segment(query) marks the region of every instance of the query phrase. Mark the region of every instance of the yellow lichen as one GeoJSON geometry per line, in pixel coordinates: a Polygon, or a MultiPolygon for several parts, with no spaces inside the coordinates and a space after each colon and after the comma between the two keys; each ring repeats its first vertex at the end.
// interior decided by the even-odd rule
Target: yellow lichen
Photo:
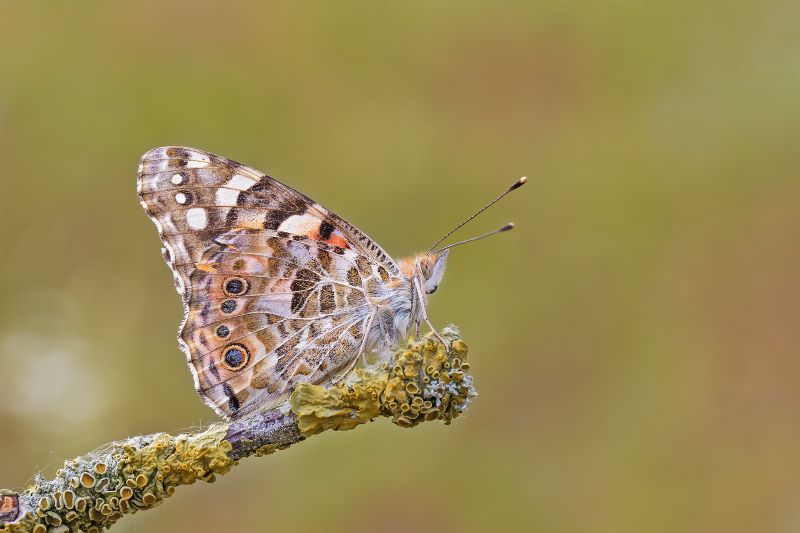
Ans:
{"type": "Polygon", "coordinates": [[[64,502],[64,506],[68,509],[72,509],[74,505],[75,494],[72,490],[68,490],[64,492],[63,498],[64,502]]]}
{"type": "Polygon", "coordinates": [[[382,376],[370,376],[359,369],[363,381],[350,385],[340,384],[331,388],[305,383],[298,385],[290,397],[290,405],[298,420],[298,426],[302,435],[309,436],[328,429],[345,430],[351,429],[374,418],[380,414],[380,405],[376,400],[377,394],[385,388],[386,384],[382,376]]]}
{"type": "Polygon", "coordinates": [[[273,453],[279,449],[276,445],[270,444],[266,444],[256,449],[254,453],[255,456],[259,457],[273,453]]]}
{"type": "MultiPolygon", "coordinates": [[[[38,481],[18,497],[27,499],[24,514],[11,523],[0,526],[0,533],[24,531],[50,532],[83,531],[98,533],[108,528],[124,515],[157,506],[174,493],[176,487],[200,481],[213,482],[216,476],[226,473],[234,464],[231,442],[226,440],[230,425],[218,424],[196,434],[173,436],[164,433],[132,438],[122,442],[112,443],[90,454],[65,463],[52,481],[38,481]]],[[[297,428],[303,437],[329,429],[348,430],[380,416],[388,416],[398,426],[411,427],[423,421],[441,420],[447,423],[464,411],[475,394],[466,360],[467,347],[454,328],[445,328],[441,333],[450,345],[449,351],[432,336],[410,342],[394,354],[393,360],[358,369],[337,385],[329,387],[307,384],[299,385],[290,397],[289,407],[297,420],[297,428]]],[[[292,443],[253,445],[247,455],[266,455],[292,443]]]]}
{"type": "MultiPolygon", "coordinates": [[[[98,531],[109,527],[126,513],[159,505],[166,498],[172,495],[176,486],[201,480],[212,481],[216,473],[225,473],[234,464],[227,454],[231,449],[231,444],[225,440],[226,426],[216,425],[199,434],[175,437],[163,434],[131,439],[123,443],[110,444],[99,456],[92,455],[65,463],[55,481],[47,482],[63,488],[51,488],[52,498],[46,495],[33,500],[34,509],[13,523],[0,526],[0,532],[69,530],[78,531],[98,531]]],[[[43,488],[35,484],[26,491],[33,497],[43,488]]]]}
{"type": "Polygon", "coordinates": [[[87,507],[87,499],[83,497],[80,497],[76,499],[75,506],[75,510],[80,513],[86,512],[85,511],[87,507]]]}
{"type": "Polygon", "coordinates": [[[450,341],[450,351],[430,336],[422,341],[410,341],[406,349],[397,360],[397,364],[392,365],[387,377],[387,386],[381,399],[386,415],[391,417],[395,423],[404,427],[411,427],[422,421],[429,421],[439,419],[447,423],[464,411],[475,393],[471,379],[466,373],[468,367],[464,361],[469,350],[465,342],[459,338],[457,330],[451,327],[443,330],[443,336],[450,341]],[[405,394],[397,393],[402,386],[405,394]]]}
{"type": "Polygon", "coordinates": [[[80,481],[81,485],[86,488],[90,488],[93,487],[96,481],[94,476],[88,472],[84,472],[81,474],[80,481]]]}
{"type": "Polygon", "coordinates": [[[299,384],[290,398],[290,407],[298,419],[298,427],[303,435],[308,436],[329,429],[344,430],[351,429],[380,415],[389,416],[397,425],[411,427],[424,420],[443,420],[446,424],[465,410],[475,393],[465,364],[468,348],[454,327],[448,327],[441,333],[450,343],[449,350],[431,335],[420,341],[411,341],[391,362],[356,370],[347,381],[329,388],[310,384],[299,384]]]}

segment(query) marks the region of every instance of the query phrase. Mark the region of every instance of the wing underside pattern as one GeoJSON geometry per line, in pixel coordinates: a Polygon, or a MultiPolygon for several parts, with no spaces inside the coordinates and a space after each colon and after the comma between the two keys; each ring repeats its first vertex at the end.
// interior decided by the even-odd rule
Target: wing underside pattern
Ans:
{"type": "Polygon", "coordinates": [[[202,397],[223,416],[236,417],[282,402],[298,382],[328,383],[351,368],[363,347],[367,325],[375,310],[370,300],[391,277],[400,276],[398,267],[385,252],[359,230],[295,190],[259,172],[219,156],[189,148],[167,147],[151,150],[141,159],[138,188],[141,203],[159,230],[164,254],[184,303],[185,313],[179,339],[195,378],[195,386],[202,397]]]}

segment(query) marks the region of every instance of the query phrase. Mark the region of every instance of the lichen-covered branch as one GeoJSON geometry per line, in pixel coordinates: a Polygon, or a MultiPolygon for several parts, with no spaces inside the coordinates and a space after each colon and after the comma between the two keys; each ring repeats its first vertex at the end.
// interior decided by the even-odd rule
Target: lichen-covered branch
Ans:
{"type": "Polygon", "coordinates": [[[225,474],[243,458],[268,454],[328,429],[348,430],[383,415],[402,427],[412,427],[424,421],[441,420],[448,423],[466,409],[475,392],[466,359],[467,349],[456,328],[448,327],[441,333],[452,346],[449,352],[432,338],[415,341],[394,353],[391,361],[356,370],[342,382],[329,388],[305,383],[297,387],[284,408],[258,413],[240,420],[215,424],[200,432],[173,436],[162,432],[111,443],[65,463],[52,481],[39,477],[23,491],[0,490],[0,532],[98,532],[108,528],[125,515],[158,506],[180,486],[202,481],[213,482],[216,475],[225,474]]]}

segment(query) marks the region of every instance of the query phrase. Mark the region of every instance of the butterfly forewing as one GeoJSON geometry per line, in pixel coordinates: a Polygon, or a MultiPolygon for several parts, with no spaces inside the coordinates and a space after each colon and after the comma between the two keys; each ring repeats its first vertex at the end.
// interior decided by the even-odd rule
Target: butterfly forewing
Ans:
{"type": "Polygon", "coordinates": [[[142,205],[158,227],[166,259],[173,272],[176,286],[184,301],[185,315],[179,336],[194,375],[196,387],[203,398],[222,415],[238,416],[282,402],[297,382],[325,383],[332,381],[352,366],[361,349],[372,309],[366,294],[370,280],[400,273],[392,258],[360,231],[300,193],[259,172],[219,156],[189,148],[167,147],[154,149],[144,155],[140,166],[138,188],[142,205]]]}

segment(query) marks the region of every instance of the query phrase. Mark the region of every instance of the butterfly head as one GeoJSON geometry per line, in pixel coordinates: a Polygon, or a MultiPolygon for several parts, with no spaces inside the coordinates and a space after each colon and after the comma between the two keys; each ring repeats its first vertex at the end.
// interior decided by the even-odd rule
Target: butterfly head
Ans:
{"type": "Polygon", "coordinates": [[[415,258],[415,266],[421,282],[426,294],[433,294],[437,289],[443,278],[445,271],[446,261],[450,250],[444,250],[443,252],[422,254],[415,258]]]}
{"type": "Polygon", "coordinates": [[[410,259],[403,260],[400,265],[401,270],[407,279],[417,279],[425,294],[433,294],[438,288],[444,274],[446,262],[450,248],[485,238],[492,235],[514,229],[514,223],[509,223],[494,231],[458,242],[437,249],[435,248],[456,231],[472,220],[512,191],[517,189],[527,182],[527,177],[521,177],[496,198],[487,204],[465,220],[456,226],[443,237],[436,242],[427,253],[420,254],[410,259]]]}
{"type": "Polygon", "coordinates": [[[441,252],[434,252],[422,253],[415,256],[401,260],[399,266],[405,277],[410,280],[417,278],[425,294],[433,294],[437,289],[444,275],[446,262],[450,250],[445,250],[441,252]]]}

